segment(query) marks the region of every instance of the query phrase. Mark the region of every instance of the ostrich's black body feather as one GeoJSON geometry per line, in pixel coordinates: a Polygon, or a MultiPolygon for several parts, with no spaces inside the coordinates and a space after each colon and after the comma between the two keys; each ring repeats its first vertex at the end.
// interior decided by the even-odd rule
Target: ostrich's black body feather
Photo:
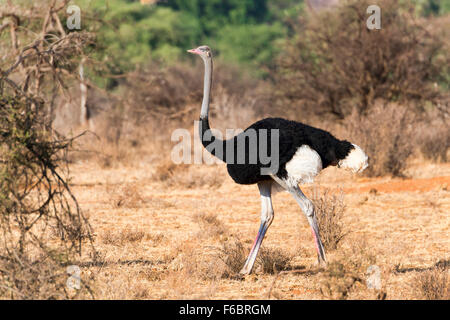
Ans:
{"type": "MultiPolygon", "coordinates": [[[[228,140],[222,141],[223,145],[223,155],[216,155],[216,152],[209,147],[217,138],[213,136],[210,141],[204,139],[204,133],[210,129],[208,117],[201,119],[201,132],[202,142],[207,150],[227,163],[228,173],[235,182],[241,184],[253,184],[270,178],[269,176],[261,174],[261,168],[270,166],[262,164],[258,152],[256,164],[249,164],[250,155],[249,140],[248,138],[245,144],[245,164],[238,164],[236,160],[237,150],[237,142],[238,138],[250,129],[255,129],[257,133],[259,129],[267,129],[267,142],[268,150],[267,155],[271,156],[271,129],[279,129],[279,166],[278,170],[275,174],[281,178],[286,178],[288,174],[285,167],[287,162],[291,160],[298,148],[303,145],[307,145],[318,153],[322,162],[322,168],[337,164],[339,160],[344,159],[354,147],[350,142],[337,139],[327,131],[312,127],[299,122],[278,118],[267,118],[256,122],[249,127],[242,133],[228,140]],[[226,153],[227,147],[231,142],[233,145],[228,147],[234,148],[234,157],[227,157],[226,153]]],[[[261,136],[257,134],[258,146],[260,141],[261,136]]],[[[258,148],[251,148],[252,152],[258,151],[258,148]]]]}

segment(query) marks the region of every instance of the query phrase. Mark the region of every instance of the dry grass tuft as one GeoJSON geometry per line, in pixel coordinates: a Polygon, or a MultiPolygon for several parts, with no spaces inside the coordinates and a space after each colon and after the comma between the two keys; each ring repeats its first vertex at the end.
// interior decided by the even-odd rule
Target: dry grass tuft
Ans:
{"type": "Polygon", "coordinates": [[[145,238],[147,240],[148,240],[152,241],[153,245],[153,246],[157,246],[164,242],[168,238],[162,233],[158,233],[154,234],[147,234],[145,238]]]}
{"type": "Polygon", "coordinates": [[[204,280],[215,280],[221,278],[224,272],[225,267],[222,262],[218,258],[215,249],[211,247],[203,246],[195,240],[190,242],[187,242],[177,248],[178,253],[175,259],[171,263],[171,267],[172,271],[177,273],[187,280],[195,281],[199,279],[204,280]]]}
{"type": "Polygon", "coordinates": [[[189,166],[185,164],[180,164],[178,165],[169,160],[167,161],[162,163],[157,166],[153,175],[153,178],[158,181],[165,182],[172,182],[173,178],[173,176],[177,174],[187,170],[189,166]]]}
{"type": "Polygon", "coordinates": [[[314,204],[315,212],[318,222],[320,235],[326,250],[335,250],[340,242],[346,234],[343,228],[342,218],[346,208],[342,190],[341,190],[339,194],[331,194],[330,189],[324,188],[326,189],[314,188],[312,200],[314,204]]]}
{"type": "Polygon", "coordinates": [[[162,163],[156,167],[153,177],[156,181],[164,182],[165,186],[169,187],[173,187],[177,186],[190,189],[193,188],[205,187],[214,188],[218,188],[222,185],[224,180],[223,176],[217,174],[217,170],[209,170],[212,168],[206,168],[198,166],[182,164],[177,165],[169,160],[162,163]]]}
{"type": "Polygon", "coordinates": [[[187,188],[194,188],[203,187],[214,188],[218,188],[222,185],[224,181],[224,176],[217,174],[217,170],[203,170],[198,167],[191,166],[186,174],[181,176],[177,182],[181,185],[187,188]]]}
{"type": "Polygon", "coordinates": [[[207,224],[216,225],[220,225],[221,223],[216,214],[211,213],[207,214],[203,213],[198,213],[194,215],[194,219],[198,222],[203,222],[207,224]]]}
{"type": "Polygon", "coordinates": [[[448,269],[440,266],[436,266],[429,270],[424,271],[419,274],[414,278],[414,282],[415,290],[418,294],[420,298],[423,298],[429,300],[450,300],[450,280],[448,276],[448,269]]]}
{"type": "Polygon", "coordinates": [[[4,277],[0,285],[0,292],[2,299],[38,300],[73,299],[77,298],[86,299],[93,299],[93,294],[88,284],[92,279],[82,274],[80,286],[81,285],[82,290],[71,289],[67,286],[69,275],[67,267],[61,266],[52,261],[52,257],[41,255],[37,257],[32,257],[33,261],[24,257],[20,257],[20,261],[12,261],[0,259],[0,269],[4,277]]]}
{"type": "Polygon", "coordinates": [[[228,278],[233,278],[238,275],[243,266],[245,262],[247,257],[246,252],[242,243],[238,238],[233,238],[228,241],[224,243],[220,251],[219,255],[219,259],[224,263],[226,267],[221,277],[228,278]]]}
{"type": "Polygon", "coordinates": [[[279,248],[261,248],[260,253],[259,251],[257,262],[261,267],[263,273],[276,274],[277,272],[287,270],[293,257],[291,253],[287,253],[283,250],[279,248]]]}
{"type": "Polygon", "coordinates": [[[162,199],[155,198],[151,198],[149,199],[148,200],[148,204],[152,209],[159,210],[170,208],[172,208],[176,206],[173,202],[162,199]]]}
{"type": "Polygon", "coordinates": [[[146,233],[141,230],[132,228],[131,226],[127,226],[120,231],[109,229],[101,235],[101,240],[103,244],[107,244],[117,246],[122,246],[128,243],[132,243],[141,241],[146,237],[146,233]]]}
{"type": "Polygon", "coordinates": [[[323,295],[327,298],[332,299],[342,300],[348,298],[350,292],[356,283],[362,283],[363,279],[355,272],[350,271],[348,267],[341,262],[334,261],[328,264],[326,272],[324,274],[324,280],[322,281],[320,290],[323,295]]]}
{"type": "Polygon", "coordinates": [[[227,229],[222,222],[218,219],[216,214],[211,213],[209,214],[201,213],[197,213],[194,217],[195,221],[201,224],[201,236],[218,237],[225,236],[227,229]]]}
{"type": "Polygon", "coordinates": [[[163,277],[164,271],[158,270],[154,270],[156,269],[152,266],[153,267],[148,267],[139,272],[140,277],[143,279],[153,282],[154,281],[160,281],[163,277]]]}
{"type": "Polygon", "coordinates": [[[133,300],[146,300],[150,298],[148,289],[142,286],[141,287],[137,286],[134,291],[133,296],[133,300]]]}
{"type": "Polygon", "coordinates": [[[110,196],[110,200],[114,208],[138,208],[142,206],[145,201],[143,197],[139,187],[137,183],[127,183],[119,185],[112,185],[106,184],[106,191],[110,196]]]}
{"type": "Polygon", "coordinates": [[[106,142],[93,142],[90,148],[96,147],[99,151],[94,154],[93,159],[101,168],[106,169],[115,167],[121,163],[131,163],[131,161],[135,156],[133,148],[127,148],[121,145],[118,145],[106,142]]]}
{"type": "Polygon", "coordinates": [[[381,285],[381,271],[380,274],[380,288],[369,289],[367,285],[368,276],[372,273],[374,269],[380,269],[375,265],[376,259],[374,254],[367,249],[365,238],[356,242],[349,248],[338,254],[333,261],[329,262],[326,269],[322,275],[320,291],[325,298],[330,299],[336,299],[341,300],[351,298],[358,291],[364,290],[368,292],[377,299],[386,299],[386,294],[381,285]]]}

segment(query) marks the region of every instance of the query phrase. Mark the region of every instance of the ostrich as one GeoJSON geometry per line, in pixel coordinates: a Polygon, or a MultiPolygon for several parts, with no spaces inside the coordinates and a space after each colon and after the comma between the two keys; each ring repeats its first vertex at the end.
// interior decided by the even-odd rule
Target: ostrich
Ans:
{"type": "MultiPolygon", "coordinates": [[[[271,196],[273,190],[280,188],[290,193],[299,205],[306,216],[313,233],[319,263],[326,263],[325,251],[319,233],[319,229],[315,215],[313,203],[307,198],[299,187],[299,183],[312,182],[313,178],[323,169],[329,166],[336,166],[349,169],[355,172],[362,172],[368,165],[368,157],[359,146],[344,140],[338,140],[328,132],[301,123],[280,118],[268,118],[257,121],[237,136],[227,140],[222,140],[211,133],[208,119],[213,68],[212,53],[208,46],[202,46],[187,51],[203,58],[205,68],[203,100],[201,108],[199,128],[203,146],[212,154],[227,163],[227,170],[232,179],[239,184],[257,184],[261,199],[261,224],[253,246],[240,273],[243,275],[250,274],[254,264],[263,239],[274,218],[271,196]],[[256,146],[245,146],[245,163],[236,163],[236,152],[231,158],[226,156],[230,149],[236,151],[237,141],[241,136],[251,129],[256,131],[264,129],[270,133],[273,129],[278,130],[278,167],[276,172],[265,174],[261,173],[264,166],[259,157],[256,163],[249,163],[249,153],[258,151],[256,146]],[[210,147],[213,142],[217,145],[222,145],[222,153],[210,147]]],[[[270,140],[271,135],[267,135],[263,138],[259,137],[257,139],[266,139],[270,140]]]]}

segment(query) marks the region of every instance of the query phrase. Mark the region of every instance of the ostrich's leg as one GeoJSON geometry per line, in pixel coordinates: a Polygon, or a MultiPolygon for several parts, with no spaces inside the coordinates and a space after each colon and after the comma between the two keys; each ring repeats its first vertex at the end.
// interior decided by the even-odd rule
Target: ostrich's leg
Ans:
{"type": "Polygon", "coordinates": [[[260,192],[261,198],[261,224],[256,238],[252,248],[248,257],[240,273],[243,274],[250,274],[254,265],[258,252],[264,237],[268,229],[272,222],[274,215],[271,198],[271,193],[272,181],[264,181],[257,184],[260,192]]]}
{"type": "Polygon", "coordinates": [[[306,197],[298,186],[294,187],[289,189],[289,191],[293,196],[300,206],[302,210],[306,216],[311,227],[312,231],[315,241],[316,248],[318,253],[319,263],[321,259],[325,263],[326,259],[324,248],[319,234],[319,230],[314,210],[314,206],[312,202],[306,197]]]}

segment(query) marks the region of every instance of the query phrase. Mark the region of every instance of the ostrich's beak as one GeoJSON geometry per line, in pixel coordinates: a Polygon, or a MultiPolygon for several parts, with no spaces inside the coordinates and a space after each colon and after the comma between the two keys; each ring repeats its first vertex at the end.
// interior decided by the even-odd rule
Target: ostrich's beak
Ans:
{"type": "Polygon", "coordinates": [[[194,54],[199,54],[200,53],[196,48],[194,49],[187,50],[187,52],[194,54]]]}

